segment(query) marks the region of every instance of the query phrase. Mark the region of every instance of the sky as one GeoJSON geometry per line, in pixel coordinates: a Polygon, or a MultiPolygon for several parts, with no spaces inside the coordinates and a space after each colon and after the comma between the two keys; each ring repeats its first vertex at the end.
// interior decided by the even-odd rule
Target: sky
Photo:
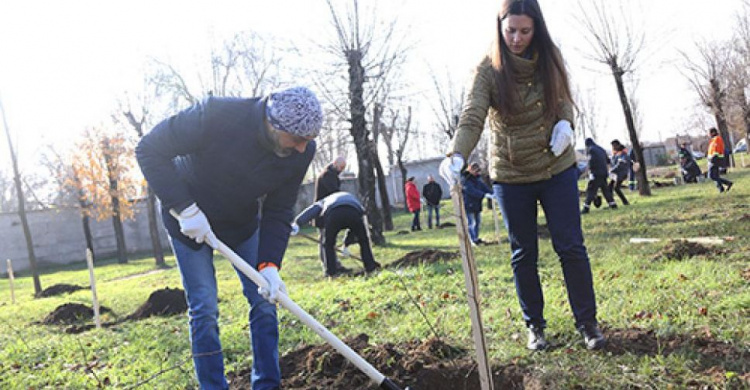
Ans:
{"type": "MultiPolygon", "coordinates": [[[[148,0],[112,1],[70,0],[5,0],[0,3],[0,97],[23,169],[34,166],[45,145],[52,144],[68,147],[87,127],[106,122],[115,108],[118,97],[128,90],[138,90],[143,81],[143,67],[149,57],[189,64],[215,40],[238,31],[253,30],[282,40],[304,43],[328,34],[331,29],[329,12],[324,0],[275,0],[262,2],[231,0],[195,1],[148,0]]],[[[696,41],[726,40],[730,37],[735,15],[741,7],[742,0],[714,0],[709,3],[678,0],[648,1],[635,20],[647,27],[645,62],[638,70],[638,96],[643,112],[643,138],[647,141],[657,141],[685,130],[688,114],[696,110],[696,97],[686,79],[679,71],[679,50],[693,54],[696,41]]],[[[415,43],[406,73],[414,88],[427,95],[431,92],[430,70],[449,75],[458,86],[463,85],[492,41],[498,1],[472,0],[433,2],[425,0],[377,0],[377,8],[383,15],[396,16],[415,43]]],[[[606,68],[584,59],[583,51],[588,47],[574,12],[577,2],[573,0],[539,0],[551,34],[561,48],[576,88],[594,94],[602,113],[602,128],[597,133],[601,144],[613,138],[628,139],[614,83],[606,68]]],[[[10,164],[4,133],[0,145],[0,170],[7,171],[10,164]]],[[[429,104],[422,104],[420,126],[429,126],[433,114],[429,104]]],[[[631,0],[608,0],[610,6],[631,0]]]]}

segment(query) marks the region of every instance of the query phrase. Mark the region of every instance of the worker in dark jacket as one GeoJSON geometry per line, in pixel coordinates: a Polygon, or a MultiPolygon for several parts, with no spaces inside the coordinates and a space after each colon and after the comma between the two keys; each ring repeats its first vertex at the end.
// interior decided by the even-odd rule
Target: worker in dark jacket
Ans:
{"type": "Polygon", "coordinates": [[[292,226],[292,234],[297,234],[300,225],[306,224],[318,217],[324,220],[324,225],[321,243],[323,248],[325,271],[326,276],[335,277],[348,272],[342,272],[337,266],[337,260],[335,248],[338,233],[344,229],[349,229],[345,241],[353,242],[355,238],[359,244],[365,271],[369,273],[380,268],[380,264],[374,260],[367,230],[363,220],[364,208],[355,196],[346,192],[335,192],[314,203],[301,212],[296,218],[292,226]]]}
{"type": "Polygon", "coordinates": [[[428,175],[427,179],[428,183],[423,186],[422,195],[425,199],[428,212],[427,217],[427,224],[429,229],[432,229],[432,215],[434,210],[436,227],[440,227],[440,203],[443,194],[441,186],[435,182],[433,175],[428,175]]]}
{"type": "Polygon", "coordinates": [[[278,350],[278,322],[275,303],[287,289],[279,274],[290,233],[294,207],[301,182],[315,153],[314,139],[321,129],[323,114],[316,96],[304,86],[274,92],[263,98],[209,98],[163,121],[141,139],[136,149],[136,157],[146,179],[161,201],[162,215],[176,258],[187,298],[193,361],[200,389],[226,389],[222,349],[219,337],[217,290],[212,251],[222,240],[267,280],[268,288],[261,289],[242,273],[238,273],[245,296],[250,305],[249,321],[253,353],[252,388],[258,390],[279,389],[281,380],[278,350]]]}
{"type": "Polygon", "coordinates": [[[612,165],[610,169],[611,179],[608,186],[611,193],[616,193],[624,205],[629,205],[629,202],[621,188],[623,182],[627,179],[629,170],[631,163],[627,148],[619,142],[620,141],[616,139],[611,142],[613,156],[612,157],[612,165]]]}
{"type": "Polygon", "coordinates": [[[589,179],[586,192],[586,197],[581,214],[585,214],[589,212],[590,206],[596,197],[599,190],[601,190],[608,204],[610,209],[616,209],[617,206],[607,184],[608,170],[608,166],[610,162],[605,150],[595,143],[593,139],[589,138],[585,139],[586,152],[589,157],[589,179]]]}
{"type": "Polygon", "coordinates": [[[473,245],[478,245],[484,243],[479,237],[479,232],[481,224],[481,219],[482,203],[483,199],[492,197],[492,191],[482,180],[481,175],[481,169],[478,163],[472,163],[464,174],[462,181],[462,188],[464,199],[464,204],[467,217],[468,229],[470,238],[473,245]]]}
{"type": "Polygon", "coordinates": [[[339,156],[327,166],[324,172],[315,180],[315,196],[314,201],[318,201],[335,192],[340,191],[341,183],[339,176],[346,166],[346,161],[344,157],[339,156]]]}

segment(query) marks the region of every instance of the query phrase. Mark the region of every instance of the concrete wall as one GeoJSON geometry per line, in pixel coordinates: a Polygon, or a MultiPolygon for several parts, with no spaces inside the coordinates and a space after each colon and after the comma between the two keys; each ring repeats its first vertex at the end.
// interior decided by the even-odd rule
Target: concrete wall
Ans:
{"type": "MultiPolygon", "coordinates": [[[[30,227],[35,254],[39,267],[56,264],[65,264],[85,260],[85,241],[81,217],[78,208],[59,209],[27,212],[27,216],[30,227]]],[[[28,254],[20,218],[17,213],[0,213],[0,273],[7,273],[6,259],[12,259],[14,271],[29,270],[28,254]]],[[[145,203],[139,202],[136,206],[136,214],[133,220],[123,221],[126,247],[129,254],[146,253],[152,251],[145,203]]],[[[97,258],[115,257],[116,253],[116,240],[111,219],[97,221],[92,218],[90,224],[97,258]]],[[[160,234],[165,251],[170,248],[165,230],[160,228],[160,234]]]]}

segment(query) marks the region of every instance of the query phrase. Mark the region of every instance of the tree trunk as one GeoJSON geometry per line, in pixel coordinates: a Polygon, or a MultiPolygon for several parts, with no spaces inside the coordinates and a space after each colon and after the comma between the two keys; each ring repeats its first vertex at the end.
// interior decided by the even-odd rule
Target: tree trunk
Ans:
{"type": "Polygon", "coordinates": [[[717,79],[710,79],[711,93],[711,97],[712,101],[711,104],[719,133],[725,144],[725,150],[721,152],[727,157],[728,166],[734,167],[734,160],[731,153],[726,153],[726,145],[732,146],[731,144],[726,116],[724,108],[723,99],[724,93],[717,79]]]}
{"type": "Polygon", "coordinates": [[[639,181],[639,195],[650,196],[651,194],[650,187],[648,182],[647,169],[642,150],[635,127],[632,112],[630,106],[624,87],[622,78],[623,72],[616,63],[610,65],[614,76],[618,92],[625,117],[629,135],[638,163],[639,162],[640,168],[637,173],[639,181]]]}
{"type": "Polygon", "coordinates": [[[4,108],[0,101],[0,113],[2,113],[3,120],[14,174],[14,180],[18,202],[18,213],[20,217],[26,243],[30,268],[32,272],[35,296],[39,296],[42,290],[33,244],[32,237],[25,209],[25,200],[20,173],[18,168],[18,164],[5,115],[4,108]]]}
{"type": "Polygon", "coordinates": [[[350,132],[353,138],[357,155],[359,172],[358,179],[360,196],[372,228],[371,240],[377,245],[385,245],[385,239],[383,235],[383,222],[381,214],[377,207],[375,196],[375,175],[371,156],[365,117],[365,107],[363,98],[364,90],[364,69],[361,63],[362,53],[357,50],[350,50],[346,53],[349,67],[349,85],[351,124],[350,132]]]}
{"type": "MultiPolygon", "coordinates": [[[[159,230],[156,215],[156,206],[155,208],[156,197],[148,184],[145,184],[148,196],[147,203],[147,208],[149,223],[149,231],[152,244],[152,250],[157,268],[158,267],[164,267],[165,265],[163,250],[159,236],[159,230]]],[[[131,111],[125,111],[123,114],[134,129],[138,135],[139,139],[143,137],[143,125],[145,121],[145,114],[141,117],[141,121],[137,120],[131,111]]]]}
{"type": "Polygon", "coordinates": [[[379,191],[381,204],[381,209],[383,213],[383,223],[385,232],[394,230],[394,227],[391,210],[391,206],[389,198],[386,180],[383,168],[378,155],[377,154],[377,148],[375,143],[373,142],[371,146],[372,159],[374,163],[377,176],[377,183],[379,191]]]}
{"type": "Polygon", "coordinates": [[[147,204],[147,208],[149,223],[149,231],[152,244],[152,249],[155,261],[156,267],[162,267],[166,266],[160,238],[159,235],[158,225],[156,215],[156,208],[155,206],[156,198],[153,192],[149,186],[146,186],[148,195],[147,204]]]}
{"type": "Polygon", "coordinates": [[[88,206],[80,190],[79,191],[79,205],[81,208],[81,214],[83,230],[86,243],[86,247],[90,250],[93,260],[96,260],[95,251],[94,253],[93,237],[91,232],[90,223],[90,219],[88,211],[88,206]]]}
{"type": "Polygon", "coordinates": [[[105,145],[104,150],[105,150],[104,157],[108,172],[109,186],[113,212],[112,219],[117,246],[117,253],[118,263],[123,264],[128,262],[123,226],[122,227],[120,204],[118,196],[118,180],[114,177],[115,173],[113,167],[112,157],[107,152],[109,148],[105,145]]]}

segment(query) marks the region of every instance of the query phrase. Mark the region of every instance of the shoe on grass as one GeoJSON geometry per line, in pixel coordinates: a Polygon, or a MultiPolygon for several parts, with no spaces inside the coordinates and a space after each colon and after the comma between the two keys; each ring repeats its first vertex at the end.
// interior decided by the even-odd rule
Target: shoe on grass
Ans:
{"type": "Polygon", "coordinates": [[[532,324],[528,328],[528,337],[527,348],[531,350],[537,351],[541,351],[547,349],[548,345],[544,335],[544,328],[540,326],[532,324]]]}
{"type": "Polygon", "coordinates": [[[606,344],[606,340],[604,336],[596,323],[586,323],[578,327],[578,331],[582,336],[587,349],[591,350],[595,350],[602,349],[606,344]]]}

